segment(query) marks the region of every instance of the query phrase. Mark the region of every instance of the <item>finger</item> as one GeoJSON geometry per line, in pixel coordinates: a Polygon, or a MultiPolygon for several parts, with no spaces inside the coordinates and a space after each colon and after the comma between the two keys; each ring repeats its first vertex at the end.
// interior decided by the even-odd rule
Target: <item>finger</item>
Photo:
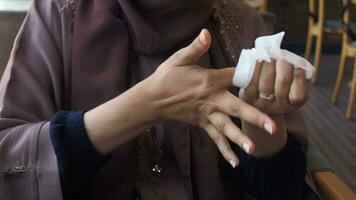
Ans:
{"type": "Polygon", "coordinates": [[[231,116],[240,118],[240,119],[245,121],[251,124],[258,126],[272,134],[276,131],[276,125],[272,119],[267,115],[263,113],[257,109],[249,105],[229,92],[226,92],[216,98],[216,105],[215,105],[217,110],[225,113],[231,116]]]}
{"type": "Polygon", "coordinates": [[[261,71],[263,63],[264,62],[259,62],[258,64],[257,62],[255,69],[253,77],[247,88],[244,90],[244,94],[247,99],[256,98],[257,98],[258,92],[258,84],[261,71]]]}
{"type": "Polygon", "coordinates": [[[242,132],[240,128],[239,128],[233,123],[228,115],[219,112],[215,112],[211,114],[210,114],[208,118],[209,118],[210,122],[221,132],[226,136],[233,142],[241,147],[248,154],[252,153],[254,150],[254,145],[252,141],[245,135],[242,132]]]}
{"type": "Polygon", "coordinates": [[[298,68],[293,70],[295,71],[294,72],[293,81],[290,88],[289,97],[289,102],[293,105],[301,105],[305,103],[308,98],[308,94],[306,82],[306,75],[305,70],[298,68]]]}
{"type": "Polygon", "coordinates": [[[224,135],[220,132],[211,124],[208,125],[204,127],[204,128],[208,134],[212,139],[217,146],[222,155],[226,161],[228,161],[232,166],[234,169],[238,164],[239,166],[239,160],[238,158],[232,149],[228,141],[224,135]]]}
{"type": "Polygon", "coordinates": [[[171,65],[180,66],[195,64],[201,56],[207,52],[210,47],[211,41],[211,36],[208,30],[207,29],[203,29],[197,38],[188,46],[178,51],[167,60],[173,64],[171,65]]]}
{"type": "Polygon", "coordinates": [[[259,79],[263,64],[263,62],[258,62],[256,65],[255,69],[254,74],[250,83],[248,87],[246,88],[253,87],[257,87],[258,85],[259,79]]]}
{"type": "Polygon", "coordinates": [[[229,68],[217,69],[208,69],[209,79],[210,79],[209,82],[213,83],[214,87],[217,89],[228,88],[226,87],[232,86],[233,82],[233,77],[235,72],[235,68],[233,67],[227,67],[229,68]]]}
{"type": "Polygon", "coordinates": [[[275,96],[277,101],[281,101],[281,102],[285,101],[289,101],[288,96],[290,87],[293,80],[293,69],[294,69],[293,65],[282,59],[278,59],[276,62],[276,70],[275,89],[274,87],[275,92],[275,96]]]}
{"type": "Polygon", "coordinates": [[[258,83],[258,91],[260,92],[268,95],[274,93],[275,79],[275,72],[276,68],[275,67],[276,62],[274,59],[270,62],[264,62],[264,63],[262,67],[258,83]]]}

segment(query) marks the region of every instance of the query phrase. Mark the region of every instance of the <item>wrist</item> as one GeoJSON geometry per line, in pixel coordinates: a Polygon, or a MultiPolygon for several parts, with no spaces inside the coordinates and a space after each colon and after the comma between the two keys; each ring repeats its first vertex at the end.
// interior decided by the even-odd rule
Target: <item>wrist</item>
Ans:
{"type": "Polygon", "coordinates": [[[164,121],[162,120],[170,119],[171,113],[171,107],[178,108],[172,104],[175,104],[176,102],[171,100],[175,98],[170,98],[170,94],[166,94],[168,93],[162,89],[165,86],[160,86],[161,82],[156,80],[160,78],[158,78],[153,74],[144,80],[138,83],[135,87],[135,91],[141,98],[145,100],[144,104],[146,108],[147,115],[155,122],[164,121]]]}
{"type": "Polygon", "coordinates": [[[120,95],[90,110],[84,114],[84,125],[90,139],[97,150],[100,154],[105,155],[109,153],[119,146],[131,140],[136,137],[147,128],[153,125],[156,121],[156,115],[151,105],[149,100],[146,100],[144,89],[141,84],[138,84],[120,95]]]}
{"type": "Polygon", "coordinates": [[[250,124],[244,121],[242,121],[242,128],[244,133],[254,142],[255,146],[255,150],[252,154],[253,156],[258,157],[264,157],[273,155],[277,153],[286,145],[287,139],[287,133],[285,121],[283,115],[276,115],[271,117],[276,123],[277,127],[277,131],[272,135],[271,135],[266,131],[256,126],[250,124]]]}
{"type": "Polygon", "coordinates": [[[156,122],[161,120],[160,114],[159,114],[161,109],[157,106],[156,101],[157,103],[157,98],[154,92],[150,87],[150,83],[149,85],[147,78],[145,80],[140,82],[133,87],[128,95],[133,96],[129,98],[132,99],[132,107],[138,109],[139,114],[141,115],[143,120],[149,123],[156,123],[156,122]]]}

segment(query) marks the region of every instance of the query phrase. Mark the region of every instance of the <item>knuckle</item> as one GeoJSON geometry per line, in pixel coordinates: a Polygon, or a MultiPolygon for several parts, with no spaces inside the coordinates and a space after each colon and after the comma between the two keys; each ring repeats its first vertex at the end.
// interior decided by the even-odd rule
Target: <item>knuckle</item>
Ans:
{"type": "Polygon", "coordinates": [[[234,104],[233,104],[230,106],[231,112],[233,116],[238,117],[240,113],[241,109],[241,105],[236,103],[234,104]]]}
{"type": "Polygon", "coordinates": [[[187,47],[181,49],[180,50],[173,54],[172,59],[175,60],[180,60],[184,59],[185,55],[184,57],[185,53],[185,51],[187,47]]]}
{"type": "Polygon", "coordinates": [[[193,118],[192,122],[200,127],[205,128],[203,129],[207,129],[207,128],[209,124],[208,120],[200,115],[199,114],[195,114],[193,117],[193,118]]]}
{"type": "Polygon", "coordinates": [[[226,121],[225,120],[221,118],[217,118],[216,120],[215,118],[215,123],[214,123],[216,127],[220,130],[224,130],[226,126],[226,121]]]}
{"type": "Polygon", "coordinates": [[[306,77],[305,71],[302,69],[296,69],[294,72],[294,77],[297,79],[305,79],[306,77]]]}
{"type": "Polygon", "coordinates": [[[266,70],[262,70],[260,76],[260,81],[264,83],[273,83],[275,78],[275,73],[274,66],[269,66],[271,65],[269,62],[268,64],[264,64],[263,69],[264,69],[266,70]]]}
{"type": "Polygon", "coordinates": [[[260,78],[260,82],[262,82],[264,84],[274,84],[274,76],[261,76],[260,78]]]}
{"type": "Polygon", "coordinates": [[[196,51],[196,50],[200,50],[203,49],[203,45],[202,44],[199,40],[194,40],[189,47],[196,51]]]}
{"type": "Polygon", "coordinates": [[[290,99],[290,103],[296,105],[304,104],[308,99],[309,97],[307,92],[300,92],[296,94],[291,96],[290,99]]]}
{"type": "Polygon", "coordinates": [[[219,144],[222,139],[222,135],[220,134],[212,134],[211,137],[213,140],[213,142],[214,140],[216,144],[219,145],[219,144]]]}
{"type": "Polygon", "coordinates": [[[214,88],[215,84],[214,77],[210,70],[205,70],[202,75],[202,84],[205,90],[208,91],[212,90],[214,88]]]}
{"type": "Polygon", "coordinates": [[[200,115],[207,116],[213,112],[216,108],[216,106],[214,100],[215,99],[210,99],[212,100],[207,100],[201,105],[197,107],[197,112],[200,117],[202,116],[200,115]]]}
{"type": "Polygon", "coordinates": [[[288,76],[283,76],[279,78],[278,81],[280,85],[284,87],[289,86],[291,82],[291,78],[288,76]]]}

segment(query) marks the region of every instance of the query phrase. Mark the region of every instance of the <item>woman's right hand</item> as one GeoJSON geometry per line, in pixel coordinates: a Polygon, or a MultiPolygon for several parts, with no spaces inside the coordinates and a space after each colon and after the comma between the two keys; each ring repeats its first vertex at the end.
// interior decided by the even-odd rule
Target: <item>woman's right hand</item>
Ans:
{"type": "Polygon", "coordinates": [[[141,86],[145,87],[145,95],[151,103],[155,114],[156,120],[177,120],[202,127],[206,131],[216,144],[225,159],[234,167],[240,162],[228,143],[228,139],[240,146],[248,153],[254,152],[254,143],[231,121],[230,116],[235,117],[260,127],[272,134],[276,131],[276,126],[274,122],[270,117],[244,102],[229,92],[226,88],[232,85],[232,80],[235,68],[215,69],[204,69],[196,64],[197,60],[209,50],[211,42],[211,36],[205,28],[196,39],[188,46],[180,50],[174,54],[158,67],[156,71],[148,78],[141,82],[141,86]]]}

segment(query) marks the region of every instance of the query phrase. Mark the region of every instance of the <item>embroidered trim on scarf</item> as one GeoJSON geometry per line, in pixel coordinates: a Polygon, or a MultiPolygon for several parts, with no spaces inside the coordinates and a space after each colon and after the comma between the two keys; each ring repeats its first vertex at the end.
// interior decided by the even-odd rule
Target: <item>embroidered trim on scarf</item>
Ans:
{"type": "Polygon", "coordinates": [[[75,16],[76,6],[77,0],[66,0],[66,4],[58,11],[61,13],[64,11],[66,11],[70,13],[70,18],[69,29],[72,34],[74,30],[74,26],[75,16]]]}
{"type": "Polygon", "coordinates": [[[214,8],[214,12],[213,16],[217,23],[219,29],[219,33],[220,33],[223,39],[225,45],[225,49],[224,49],[230,56],[232,63],[236,63],[238,62],[240,45],[239,40],[240,25],[239,21],[239,17],[233,14],[227,9],[228,7],[228,1],[226,0],[217,0],[215,3],[214,8]]]}

